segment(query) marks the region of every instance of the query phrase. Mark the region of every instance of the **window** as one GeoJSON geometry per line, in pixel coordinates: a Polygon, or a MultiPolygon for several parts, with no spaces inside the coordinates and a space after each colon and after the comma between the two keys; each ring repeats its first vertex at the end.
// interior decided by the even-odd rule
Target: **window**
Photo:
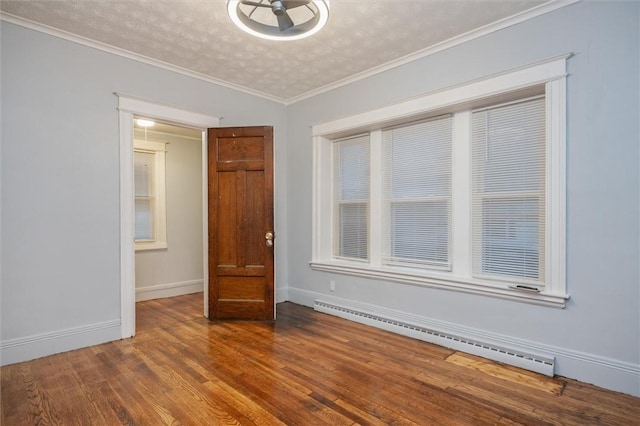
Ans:
{"type": "Polygon", "coordinates": [[[166,214],[165,165],[165,143],[142,141],[134,140],[134,186],[135,208],[135,236],[136,250],[167,249],[166,232],[166,214]]]}
{"type": "Polygon", "coordinates": [[[335,174],[334,178],[335,186],[335,214],[337,218],[336,223],[336,240],[335,257],[362,259],[368,259],[368,219],[369,213],[368,209],[369,187],[369,139],[366,135],[336,142],[335,149],[335,174]]]}
{"type": "Polygon", "coordinates": [[[474,111],[472,115],[472,186],[473,266],[474,276],[492,279],[507,279],[532,285],[536,288],[544,283],[545,216],[545,147],[546,143],[545,102],[544,96],[508,104],[474,111]]]}
{"type": "Polygon", "coordinates": [[[452,117],[440,118],[387,129],[382,132],[383,168],[383,189],[384,211],[383,228],[385,232],[384,245],[384,261],[389,264],[420,265],[450,269],[451,201],[452,143],[452,117]]]}
{"type": "Polygon", "coordinates": [[[565,190],[564,166],[566,57],[562,57],[370,112],[314,126],[314,176],[313,269],[462,291],[563,308],[566,301],[564,230],[565,190]]]}

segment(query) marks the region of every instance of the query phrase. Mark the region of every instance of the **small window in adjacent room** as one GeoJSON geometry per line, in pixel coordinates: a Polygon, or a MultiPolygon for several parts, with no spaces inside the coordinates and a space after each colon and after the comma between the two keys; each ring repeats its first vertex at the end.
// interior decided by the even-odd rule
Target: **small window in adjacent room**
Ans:
{"type": "Polygon", "coordinates": [[[134,140],[134,186],[135,208],[135,243],[137,251],[142,250],[162,249],[167,248],[166,231],[166,208],[165,169],[165,143],[134,140]]]}

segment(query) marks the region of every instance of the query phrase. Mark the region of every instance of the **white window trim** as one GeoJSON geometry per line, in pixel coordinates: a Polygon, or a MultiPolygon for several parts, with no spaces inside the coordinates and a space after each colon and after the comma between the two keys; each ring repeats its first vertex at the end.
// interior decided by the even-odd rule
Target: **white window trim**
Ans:
{"type": "MultiPolygon", "coordinates": [[[[565,265],[566,261],[565,225],[566,197],[566,61],[571,55],[567,54],[506,72],[432,93],[397,104],[312,126],[313,148],[313,212],[312,225],[313,239],[311,268],[316,270],[452,290],[495,297],[540,305],[564,308],[569,297],[566,291],[565,265]],[[382,266],[377,255],[381,243],[373,234],[370,239],[371,259],[366,263],[334,259],[332,249],[332,157],[331,148],[332,140],[359,132],[368,131],[453,110],[462,110],[483,104],[487,99],[498,100],[503,96],[537,87],[545,86],[548,122],[547,163],[549,168],[546,192],[548,206],[546,222],[546,269],[547,283],[543,291],[537,292],[511,288],[497,282],[471,278],[471,224],[465,209],[470,210],[470,142],[469,111],[456,113],[454,120],[454,132],[458,137],[454,138],[454,158],[452,182],[454,189],[452,218],[453,222],[452,255],[453,270],[449,272],[429,271],[422,269],[382,266]],[[460,168],[460,162],[467,164],[460,168]]],[[[380,203],[372,190],[370,226],[382,223],[373,206],[380,203]]],[[[371,132],[372,143],[377,143],[374,136],[377,132],[371,132]]],[[[377,175],[372,168],[372,180],[377,175]]],[[[371,164],[378,164],[374,157],[371,164]]]]}
{"type": "Polygon", "coordinates": [[[135,139],[134,142],[134,151],[148,152],[155,154],[154,187],[154,192],[155,200],[153,212],[153,231],[154,238],[149,240],[135,240],[135,251],[155,250],[168,249],[166,225],[166,158],[166,143],[140,140],[135,139]]]}

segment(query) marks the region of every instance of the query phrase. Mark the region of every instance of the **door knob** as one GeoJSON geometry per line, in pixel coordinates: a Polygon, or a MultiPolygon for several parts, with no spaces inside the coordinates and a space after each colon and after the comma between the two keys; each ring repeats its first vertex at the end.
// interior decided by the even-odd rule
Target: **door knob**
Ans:
{"type": "Polygon", "coordinates": [[[274,236],[273,232],[269,231],[265,234],[265,238],[266,244],[268,247],[272,247],[273,245],[274,236]]]}

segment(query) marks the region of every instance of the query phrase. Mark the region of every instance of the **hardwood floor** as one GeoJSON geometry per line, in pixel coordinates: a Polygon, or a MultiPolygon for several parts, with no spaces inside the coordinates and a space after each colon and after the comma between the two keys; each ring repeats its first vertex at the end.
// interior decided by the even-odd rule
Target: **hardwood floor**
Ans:
{"type": "Polygon", "coordinates": [[[202,293],[139,303],[137,307],[137,337],[3,367],[1,371],[2,425],[134,425],[485,425],[504,424],[547,425],[637,425],[640,418],[640,399],[563,378],[549,378],[337,318],[291,303],[278,304],[276,323],[211,322],[201,317],[202,293]]]}

